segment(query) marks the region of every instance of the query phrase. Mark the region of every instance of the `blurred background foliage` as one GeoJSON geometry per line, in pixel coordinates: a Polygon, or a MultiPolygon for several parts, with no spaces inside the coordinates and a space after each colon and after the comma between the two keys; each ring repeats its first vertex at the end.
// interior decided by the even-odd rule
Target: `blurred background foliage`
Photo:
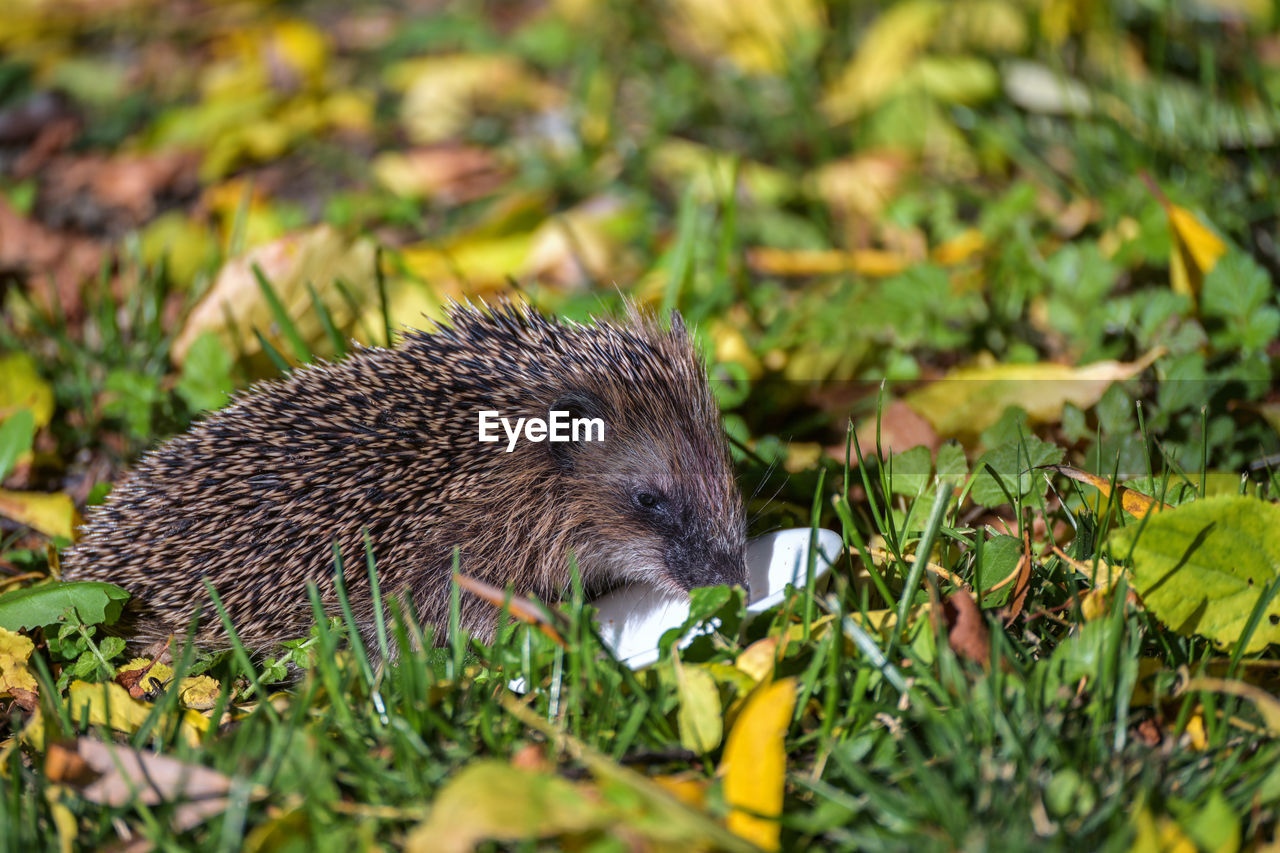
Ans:
{"type": "Polygon", "coordinates": [[[1280,404],[1271,379],[1277,351],[1277,147],[1280,46],[1275,5],[1261,0],[1000,0],[853,2],[719,0],[369,3],[116,0],[8,0],[0,28],[0,256],[4,347],[31,355],[60,412],[40,425],[36,462],[14,468],[18,489],[68,490],[78,504],[141,449],[225,400],[227,392],[305,358],[339,356],[349,338],[383,344],[390,331],[440,316],[445,301],[518,292],[549,312],[579,318],[615,307],[622,294],[693,320],[716,370],[734,436],[795,473],[843,453],[844,424],[881,414],[882,442],[894,450],[958,439],[971,458],[990,448],[981,436],[1008,408],[1091,470],[1150,473],[1138,427],[1160,435],[1179,465],[1197,469],[1205,445],[1213,466],[1238,471],[1276,453],[1280,404]],[[1037,411],[1019,382],[1054,386],[1037,411]]]}

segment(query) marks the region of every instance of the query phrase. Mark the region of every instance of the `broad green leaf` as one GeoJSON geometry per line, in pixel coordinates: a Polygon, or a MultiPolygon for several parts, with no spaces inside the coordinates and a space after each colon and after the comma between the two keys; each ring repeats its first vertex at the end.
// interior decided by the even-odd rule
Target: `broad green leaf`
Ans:
{"type": "Polygon", "coordinates": [[[0,596],[0,627],[12,630],[30,629],[58,623],[73,608],[81,623],[88,625],[113,623],[119,616],[129,593],[120,587],[105,582],[81,581],[80,582],[50,583],[12,591],[0,596]]]}
{"type": "Polygon", "coordinates": [[[36,431],[35,417],[31,410],[24,408],[3,419],[0,423],[0,481],[4,480],[20,458],[31,449],[36,431]]]}
{"type": "Polygon", "coordinates": [[[705,754],[719,746],[723,733],[722,708],[716,683],[710,672],[696,664],[686,664],[681,662],[677,653],[672,655],[679,704],[677,716],[681,745],[698,754],[705,754]]]}
{"type": "Polygon", "coordinates": [[[405,844],[407,853],[466,853],[485,840],[516,842],[604,828],[614,824],[619,817],[611,806],[590,800],[578,786],[554,774],[515,767],[498,760],[482,759],[471,763],[450,780],[436,797],[428,820],[411,832],[405,844]]]}
{"type": "Polygon", "coordinates": [[[784,741],[796,700],[796,679],[787,678],[762,687],[750,696],[730,731],[721,765],[724,776],[724,798],[732,810],[726,824],[732,832],[765,850],[778,850],[780,845],[780,825],[776,818],[781,815],[785,785],[786,753],[784,741]]]}
{"type": "MultiPolygon", "coordinates": [[[[1140,537],[1137,523],[1112,532],[1109,543],[1114,560],[1124,560],[1132,550],[1130,571],[1132,584],[1150,610],[1165,623],[1182,634],[1199,633],[1227,646],[1236,643],[1264,588],[1280,574],[1280,506],[1241,496],[1221,496],[1193,502],[1148,517],[1140,537]]],[[[1258,650],[1273,642],[1280,642],[1280,597],[1273,600],[1247,644],[1245,652],[1258,650]]]]}

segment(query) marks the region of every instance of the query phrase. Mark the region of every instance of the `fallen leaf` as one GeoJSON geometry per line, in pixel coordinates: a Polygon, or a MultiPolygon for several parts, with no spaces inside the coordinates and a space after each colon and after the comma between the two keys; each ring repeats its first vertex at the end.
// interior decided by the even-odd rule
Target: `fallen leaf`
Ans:
{"type": "Polygon", "coordinates": [[[1191,298],[1193,305],[1198,301],[1205,277],[1228,250],[1227,244],[1211,230],[1192,212],[1171,202],[1155,182],[1145,172],[1142,176],[1165,211],[1173,240],[1170,261],[1170,283],[1174,292],[1183,294],[1191,298]]]}
{"type": "Polygon", "coordinates": [[[461,135],[480,106],[513,109],[547,109],[562,101],[562,94],[552,86],[541,81],[515,57],[502,55],[452,54],[409,60],[391,67],[386,74],[387,84],[404,92],[400,115],[409,137],[418,144],[434,144],[461,135]]]}
{"type": "Polygon", "coordinates": [[[52,387],[41,378],[35,360],[25,353],[15,352],[0,356],[0,421],[19,410],[28,410],[33,414],[35,428],[39,429],[47,425],[52,417],[54,403],[52,387]]]}
{"type": "Polygon", "coordinates": [[[765,637],[752,643],[738,655],[734,663],[735,667],[749,676],[756,682],[765,682],[771,679],[781,639],[775,635],[765,637]]]}
{"type": "Polygon", "coordinates": [[[227,349],[252,354],[262,349],[253,328],[265,332],[273,326],[273,316],[252,268],[259,266],[303,338],[310,343],[322,340],[326,332],[312,304],[307,285],[312,285],[340,330],[354,319],[345,299],[340,296],[335,282],[342,282],[355,297],[372,297],[375,286],[375,247],[370,240],[362,238],[350,241],[329,225],[321,225],[257,248],[225,264],[207,293],[193,308],[173,344],[172,358],[180,366],[197,338],[205,331],[214,331],[227,349]],[[238,341],[227,327],[228,319],[233,322],[238,341]]]}
{"type": "Polygon", "coordinates": [[[405,842],[405,853],[468,853],[482,841],[525,841],[609,827],[619,819],[613,807],[587,797],[581,788],[552,773],[520,768],[496,759],[481,759],[472,762],[454,775],[436,795],[428,819],[409,834],[405,842]]]}
{"type": "MultiPolygon", "coordinates": [[[[928,421],[902,400],[892,400],[884,408],[881,417],[870,416],[858,425],[856,433],[859,447],[865,459],[874,457],[877,451],[877,435],[879,436],[880,450],[887,454],[901,453],[917,446],[925,446],[934,454],[943,442],[928,421]]],[[[845,458],[846,447],[843,442],[829,449],[829,454],[842,464],[845,458]]],[[[851,464],[856,464],[856,450],[848,447],[851,464]]]]}
{"type": "Polygon", "coordinates": [[[0,490],[0,515],[26,525],[49,536],[71,539],[75,528],[79,522],[79,517],[71,498],[63,492],[51,494],[0,490]]]}
{"type": "MultiPolygon", "coordinates": [[[[80,725],[89,724],[103,726],[129,734],[135,732],[152,713],[153,704],[133,699],[122,686],[113,682],[92,683],[76,680],[71,683],[68,689],[68,706],[73,721],[80,725]]],[[[188,710],[181,712],[179,730],[190,745],[198,745],[210,724],[209,720],[194,711],[188,710]]]]}
{"type": "Polygon", "coordinates": [[[726,58],[745,73],[779,74],[806,52],[811,53],[818,43],[817,36],[825,26],[824,6],[812,0],[760,0],[745,5],[734,0],[674,0],[666,6],[670,11],[665,21],[669,37],[689,53],[716,61],[726,58]]]}
{"type": "MultiPolygon", "coordinates": [[[[156,753],[82,737],[75,742],[75,751],[88,767],[100,775],[79,790],[82,798],[97,804],[118,807],[138,803],[152,806],[175,802],[172,812],[172,828],[178,832],[187,830],[226,810],[233,783],[231,777],[203,766],[156,753]]],[[[251,799],[265,797],[265,790],[258,788],[248,792],[251,799]]]]}
{"type": "Polygon", "coordinates": [[[1143,371],[1164,353],[1158,348],[1135,362],[1101,361],[1078,367],[1046,362],[1031,364],[1009,364],[958,368],[947,376],[908,394],[905,398],[910,407],[923,416],[942,438],[960,438],[963,443],[973,442],[988,427],[995,423],[1009,406],[1019,406],[1026,411],[1031,424],[1056,423],[1061,417],[1063,407],[1069,402],[1081,409],[1091,409],[1114,382],[1127,380],[1143,371]]]}
{"type": "MultiPolygon", "coordinates": [[[[1181,634],[1199,633],[1227,646],[1237,643],[1264,589],[1280,575],[1280,506],[1246,496],[1220,496],[1199,500],[1148,516],[1141,525],[1135,523],[1113,531],[1107,542],[1113,559],[1130,560],[1129,576],[1144,605],[1163,622],[1181,634]]],[[[1280,643],[1280,599],[1273,599],[1245,648],[1246,653],[1264,648],[1269,643],[1280,643]]]]}
{"type": "Polygon", "coordinates": [[[16,689],[32,693],[38,692],[38,683],[27,667],[27,663],[34,649],[34,644],[29,638],[21,634],[0,627],[0,695],[7,694],[13,696],[16,689]]]}
{"type": "Polygon", "coordinates": [[[990,661],[990,645],[989,630],[981,611],[967,591],[958,589],[946,597],[939,608],[950,648],[961,658],[986,666],[990,661]]]}
{"type": "MultiPolygon", "coordinates": [[[[1159,512],[1173,507],[1122,485],[1117,485],[1116,489],[1122,509],[1136,518],[1141,518],[1152,512],[1159,512]]],[[[1066,465],[1046,465],[1045,469],[1055,471],[1077,481],[1087,483],[1100,491],[1103,497],[1109,497],[1111,493],[1111,481],[1066,465]]]]}
{"type": "Polygon", "coordinates": [[[676,653],[672,655],[678,701],[677,720],[681,746],[697,754],[703,755],[712,751],[720,744],[723,733],[722,709],[719,694],[715,680],[707,670],[696,664],[684,664],[676,653]]]}
{"type": "Polygon", "coordinates": [[[49,315],[56,307],[70,324],[79,323],[83,310],[80,294],[81,283],[101,275],[104,254],[104,247],[95,240],[52,230],[23,216],[13,209],[4,198],[0,196],[0,272],[17,272],[29,278],[29,288],[36,306],[49,315]]]}
{"type": "Polygon", "coordinates": [[[861,42],[853,59],[828,88],[822,99],[821,108],[833,122],[842,122],[858,117],[883,101],[894,89],[935,34],[938,24],[946,9],[946,4],[932,0],[910,0],[898,4],[881,13],[861,35],[861,42]]]}
{"type": "Polygon", "coordinates": [[[837,250],[795,250],[766,247],[755,247],[747,249],[747,264],[757,274],[798,277],[852,273],[873,277],[889,277],[899,274],[909,266],[909,260],[898,254],[877,249],[837,250]]]}
{"type": "Polygon", "coordinates": [[[739,714],[728,736],[720,768],[724,778],[724,797],[731,810],[726,823],[731,832],[765,850],[779,850],[781,826],[776,819],[781,815],[785,786],[786,752],[784,738],[789,727],[796,699],[796,680],[787,678],[763,686],[752,694],[739,714]]]}
{"type": "Polygon", "coordinates": [[[373,174],[386,189],[401,196],[432,200],[444,205],[455,205],[478,199],[491,193],[507,180],[509,173],[490,149],[453,144],[429,148],[420,148],[402,152],[395,151],[379,154],[372,163],[373,174]]]}

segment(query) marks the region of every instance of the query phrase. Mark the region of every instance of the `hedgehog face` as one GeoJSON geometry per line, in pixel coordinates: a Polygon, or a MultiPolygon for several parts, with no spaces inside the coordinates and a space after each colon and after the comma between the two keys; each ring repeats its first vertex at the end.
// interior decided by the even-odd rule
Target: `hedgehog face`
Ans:
{"type": "Polygon", "coordinates": [[[577,546],[585,569],[594,569],[608,581],[637,579],[683,594],[696,587],[726,584],[748,587],[744,558],[746,526],[740,497],[717,421],[712,425],[685,423],[687,416],[669,424],[670,430],[655,434],[649,414],[640,421],[647,426],[638,429],[624,417],[606,418],[613,421],[602,443],[575,445],[559,458],[563,486],[576,507],[591,506],[591,520],[582,527],[588,539],[577,546]]]}

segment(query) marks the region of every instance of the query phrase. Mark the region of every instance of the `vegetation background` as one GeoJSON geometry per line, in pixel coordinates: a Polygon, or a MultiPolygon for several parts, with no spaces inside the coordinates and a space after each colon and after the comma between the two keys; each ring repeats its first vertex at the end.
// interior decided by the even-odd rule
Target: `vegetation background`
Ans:
{"type": "MultiPolygon", "coordinates": [[[[324,0],[3,0],[0,16],[0,298],[0,843],[7,849],[576,849],[1276,849],[1280,785],[1280,507],[1280,394],[1274,376],[1280,352],[1280,6],[1261,0],[754,0],[337,3],[324,0]],[[719,620],[712,634],[634,674],[602,649],[580,595],[535,627],[515,626],[489,647],[462,639],[378,673],[331,618],[269,660],[179,653],[173,667],[126,661],[122,642],[101,631],[121,610],[117,590],[56,584],[56,551],[136,457],[251,382],[439,316],[446,300],[516,294],[573,319],[615,309],[624,295],[696,322],[750,498],[754,532],[813,524],[839,530],[848,548],[824,591],[798,591],[767,617],[745,624],[736,592],[697,593],[691,622],[719,620]],[[503,687],[515,676],[533,689],[521,699],[503,687]],[[291,664],[302,680],[271,692],[291,664]]],[[[414,621],[396,618],[384,642],[409,642],[414,621]]]]}

